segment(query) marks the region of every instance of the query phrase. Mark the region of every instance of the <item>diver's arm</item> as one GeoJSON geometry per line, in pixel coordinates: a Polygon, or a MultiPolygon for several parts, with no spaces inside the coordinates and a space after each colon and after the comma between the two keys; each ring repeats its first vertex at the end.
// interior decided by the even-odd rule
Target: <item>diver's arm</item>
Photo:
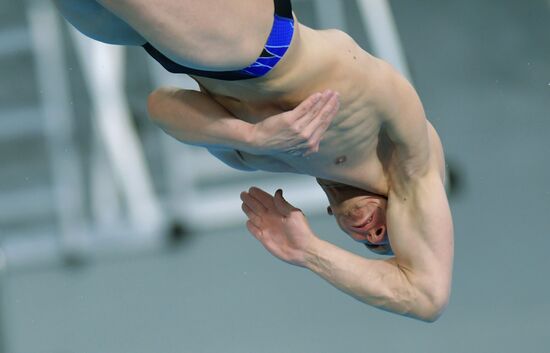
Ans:
{"type": "Polygon", "coordinates": [[[452,273],[453,245],[453,232],[451,216],[443,185],[437,172],[432,172],[411,182],[410,191],[405,194],[397,194],[390,190],[386,216],[389,238],[395,257],[385,260],[369,260],[350,253],[322,240],[313,242],[314,246],[309,249],[305,266],[341,290],[366,303],[389,311],[427,321],[435,321],[441,314],[449,301],[452,273]]]}
{"type": "Polygon", "coordinates": [[[148,109],[150,118],[168,134],[180,141],[188,144],[206,147],[222,147],[228,149],[234,149],[243,150],[250,145],[254,126],[244,121],[237,119],[223,107],[206,94],[201,92],[168,87],[163,87],[150,94],[148,100],[148,109]]]}
{"type": "MultiPolygon", "coordinates": [[[[337,288],[363,302],[387,311],[430,322],[437,319],[445,307],[448,297],[449,279],[447,275],[449,264],[444,261],[437,261],[438,256],[432,256],[436,246],[432,247],[422,243],[415,245],[411,251],[420,251],[416,256],[422,260],[412,266],[402,264],[398,257],[407,250],[397,243],[397,257],[385,260],[374,260],[361,257],[318,238],[311,229],[303,213],[284,200],[281,191],[272,196],[257,188],[252,188],[247,192],[242,192],[243,210],[248,216],[247,226],[249,231],[275,256],[288,263],[307,268],[323,278],[337,288]],[[444,270],[440,270],[437,266],[443,266],[444,270]]],[[[439,230],[439,234],[449,231],[448,218],[443,214],[439,230]]],[[[417,234],[413,231],[406,233],[413,239],[417,234]]],[[[402,225],[410,225],[414,228],[414,222],[405,221],[402,225]]],[[[402,214],[406,219],[410,215],[402,214]]],[[[446,239],[444,233],[441,239],[446,239]]]]}
{"type": "Polygon", "coordinates": [[[152,120],[171,136],[184,143],[206,147],[211,146],[244,151],[249,153],[266,155],[276,153],[306,154],[316,152],[322,137],[337,112],[338,106],[338,95],[333,92],[313,94],[293,110],[269,117],[256,124],[252,124],[237,118],[211,97],[208,93],[174,88],[159,88],[149,96],[148,104],[149,114],[152,120]]]}
{"type": "Polygon", "coordinates": [[[389,187],[386,219],[388,232],[396,263],[407,276],[410,281],[426,295],[432,297],[438,303],[446,303],[450,295],[454,249],[452,217],[444,186],[445,174],[443,149],[438,134],[426,118],[422,104],[415,90],[407,80],[390,68],[383,76],[386,84],[382,89],[380,110],[385,119],[384,127],[394,148],[386,167],[389,187]]]}
{"type": "Polygon", "coordinates": [[[433,322],[439,317],[445,306],[445,302],[439,302],[416,287],[415,282],[410,280],[407,273],[398,264],[394,258],[383,260],[375,260],[362,257],[347,251],[323,240],[319,239],[314,242],[315,246],[311,247],[306,258],[305,267],[315,273],[340,290],[364,303],[386,311],[428,322],[433,322]]]}
{"type": "Polygon", "coordinates": [[[66,20],[78,30],[85,35],[95,40],[110,44],[123,45],[134,45],[141,46],[147,41],[137,32],[124,21],[105,8],[94,0],[53,0],[54,4],[66,20]]]}
{"type": "Polygon", "coordinates": [[[440,312],[445,308],[450,295],[453,260],[453,229],[451,213],[444,187],[444,164],[443,149],[437,134],[426,118],[420,99],[410,83],[387,65],[383,65],[380,78],[384,84],[379,84],[379,111],[384,120],[382,133],[386,133],[393,147],[386,165],[386,172],[389,187],[386,220],[389,238],[395,257],[387,261],[398,269],[398,273],[408,291],[407,295],[416,302],[431,303],[426,305],[436,308],[435,312],[440,312]]]}

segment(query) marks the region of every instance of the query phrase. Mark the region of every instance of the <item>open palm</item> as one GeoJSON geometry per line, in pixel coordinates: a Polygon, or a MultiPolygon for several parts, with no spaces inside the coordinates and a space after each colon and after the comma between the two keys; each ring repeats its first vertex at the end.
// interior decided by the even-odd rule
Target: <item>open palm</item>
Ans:
{"type": "Polygon", "coordinates": [[[253,187],[247,192],[241,193],[242,209],[248,218],[247,227],[251,234],[256,237],[270,253],[282,260],[289,263],[300,266],[305,266],[306,257],[309,249],[317,238],[312,231],[303,213],[285,200],[282,194],[282,190],[278,190],[273,196],[258,188],[253,187]]]}

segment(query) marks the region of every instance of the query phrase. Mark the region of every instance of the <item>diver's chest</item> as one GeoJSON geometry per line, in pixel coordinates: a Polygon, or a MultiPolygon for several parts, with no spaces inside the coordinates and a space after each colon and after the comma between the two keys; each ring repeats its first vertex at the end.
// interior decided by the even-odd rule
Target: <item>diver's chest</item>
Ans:
{"type": "Polygon", "coordinates": [[[321,152],[318,156],[313,155],[303,161],[297,161],[296,168],[307,169],[307,174],[333,181],[353,186],[384,195],[387,190],[387,186],[384,165],[378,157],[376,150],[366,151],[339,150],[334,153],[326,152],[321,152]]]}
{"type": "Polygon", "coordinates": [[[377,157],[376,153],[361,153],[358,155],[352,151],[338,153],[321,152],[305,157],[297,157],[286,154],[260,155],[255,155],[242,152],[238,152],[242,162],[246,165],[255,169],[273,172],[281,172],[302,174],[325,179],[358,187],[379,194],[386,194],[388,189],[383,164],[377,157]]]}

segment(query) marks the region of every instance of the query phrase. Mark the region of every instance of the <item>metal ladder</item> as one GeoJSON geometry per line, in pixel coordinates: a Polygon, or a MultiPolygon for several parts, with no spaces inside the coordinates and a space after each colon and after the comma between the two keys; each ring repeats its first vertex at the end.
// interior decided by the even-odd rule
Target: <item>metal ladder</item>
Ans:
{"type": "MultiPolygon", "coordinates": [[[[0,111],[0,136],[2,188],[0,195],[0,228],[2,245],[20,243],[46,244],[51,239],[58,239],[57,235],[62,234],[62,243],[69,248],[71,240],[79,238],[84,228],[83,191],[79,166],[80,162],[72,137],[69,94],[62,65],[48,65],[63,61],[61,52],[49,51],[45,52],[44,48],[51,45],[59,49],[58,37],[47,31],[55,31],[56,27],[44,29],[36,27],[49,21],[37,8],[29,8],[28,17],[30,25],[4,29],[0,35],[3,51],[1,56],[2,60],[13,60],[18,57],[23,61],[29,61],[31,69],[23,73],[17,72],[24,77],[13,76],[11,84],[16,88],[19,82],[36,82],[37,92],[27,88],[21,91],[23,98],[18,105],[5,105],[0,111]],[[57,83],[48,80],[47,75],[58,77],[57,83]],[[40,69],[46,65],[47,74],[40,69]],[[72,238],[65,236],[70,233],[72,238]]],[[[29,247],[25,253],[42,252],[41,247],[29,247]]]]}
{"type": "Polygon", "coordinates": [[[30,60],[33,70],[27,73],[26,82],[35,82],[35,99],[24,101],[20,106],[4,108],[0,111],[0,152],[13,157],[9,160],[3,158],[0,173],[1,187],[11,182],[16,185],[0,191],[0,245],[10,270],[55,263],[80,261],[108,253],[140,251],[161,245],[166,226],[160,203],[155,195],[139,141],[133,129],[123,86],[123,76],[119,66],[123,59],[121,48],[99,45],[72,32],[72,36],[91,98],[92,116],[92,130],[88,135],[93,145],[89,156],[82,151],[82,143],[76,139],[72,104],[62,38],[62,25],[56,11],[50,3],[37,0],[27,0],[25,9],[26,25],[2,30],[0,37],[3,50],[1,58],[20,55],[30,60]],[[27,159],[24,153],[35,141],[42,141],[27,159]]]}

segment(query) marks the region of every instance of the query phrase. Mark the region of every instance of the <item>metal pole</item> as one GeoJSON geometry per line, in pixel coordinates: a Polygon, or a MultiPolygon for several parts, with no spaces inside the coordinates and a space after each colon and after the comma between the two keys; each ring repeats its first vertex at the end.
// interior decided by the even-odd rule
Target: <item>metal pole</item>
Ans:
{"type": "Polygon", "coordinates": [[[139,139],[131,122],[131,114],[124,89],[124,62],[125,48],[106,45],[85,37],[72,28],[71,33],[82,67],[86,84],[90,93],[93,107],[93,122],[96,127],[98,135],[103,144],[118,187],[122,192],[132,225],[140,229],[157,230],[163,223],[163,212],[154,190],[152,181],[139,139]]]}
{"type": "Polygon", "coordinates": [[[72,113],[70,107],[70,94],[66,66],[64,62],[60,23],[56,14],[51,4],[43,1],[31,0],[28,4],[27,15],[31,33],[35,71],[37,76],[47,144],[49,154],[58,221],[62,238],[62,246],[67,253],[79,252],[86,238],[85,229],[83,182],[80,167],[80,161],[73,135],[72,113]]]}
{"type": "Polygon", "coordinates": [[[400,38],[390,6],[387,0],[357,0],[359,8],[361,14],[367,30],[367,35],[373,48],[374,54],[390,63],[402,74],[410,80],[411,78],[410,71],[402,47],[400,38]]]}
{"type": "Polygon", "coordinates": [[[5,278],[6,266],[6,259],[4,253],[0,247],[0,353],[8,353],[7,347],[8,343],[7,342],[4,323],[4,318],[1,314],[4,312],[1,308],[5,305],[3,298],[3,283],[5,278]]]}

